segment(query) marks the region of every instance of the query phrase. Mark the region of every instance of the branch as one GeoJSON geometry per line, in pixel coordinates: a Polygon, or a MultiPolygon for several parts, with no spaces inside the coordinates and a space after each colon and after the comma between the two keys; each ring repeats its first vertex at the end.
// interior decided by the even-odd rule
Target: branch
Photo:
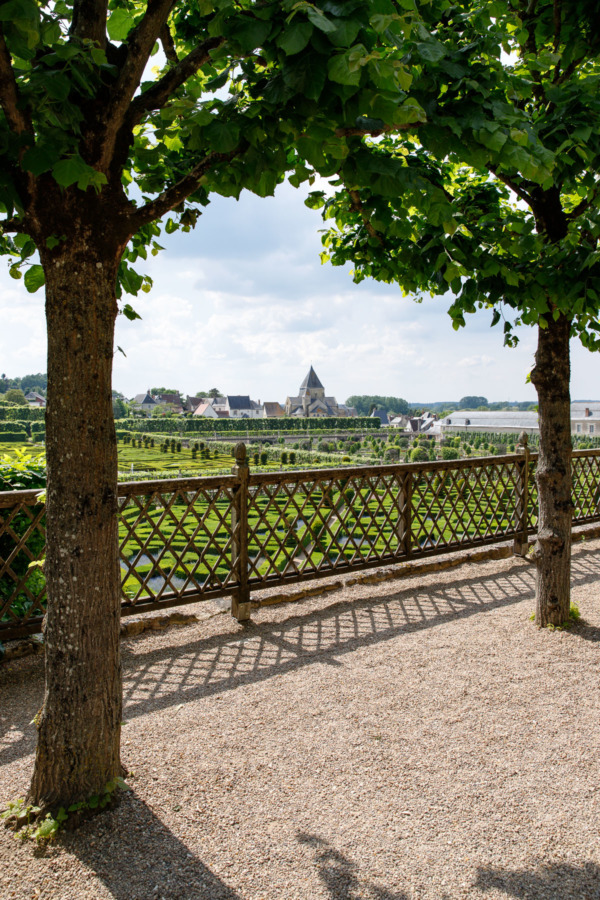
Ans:
{"type": "Polygon", "coordinates": [[[106,49],[107,40],[106,31],[108,0],[75,0],[73,7],[73,13],[69,33],[83,40],[90,40],[98,44],[102,49],[106,49]]]}
{"type": "Polygon", "coordinates": [[[125,43],[126,55],[110,97],[104,116],[106,137],[97,165],[102,171],[107,170],[113,154],[116,137],[128,111],[133,96],[139,85],[151,51],[174,5],[177,0],[148,0],[146,12],[141,20],[129,34],[125,43]]]}
{"type": "Polygon", "coordinates": [[[12,67],[11,58],[2,32],[0,29],[0,104],[4,112],[10,130],[16,134],[33,133],[33,127],[28,115],[19,108],[19,91],[12,67]]]}
{"type": "Polygon", "coordinates": [[[498,172],[496,167],[488,164],[487,168],[490,172],[512,190],[521,199],[531,207],[533,200],[530,194],[521,187],[510,178],[502,173],[498,172]]]}
{"type": "Polygon", "coordinates": [[[562,8],[561,0],[554,0],[553,5],[554,40],[554,52],[557,52],[560,42],[562,22],[562,8]]]}
{"type": "Polygon", "coordinates": [[[200,44],[149,89],[134,99],[129,108],[128,119],[132,127],[140,122],[145,112],[162,108],[175,90],[200,69],[209,59],[211,50],[221,45],[225,39],[221,37],[214,37],[200,44]]]}
{"type": "Polygon", "coordinates": [[[167,23],[166,22],[161,30],[159,35],[163,48],[163,50],[168,61],[176,65],[179,61],[176,50],[174,41],[171,32],[167,23]]]}
{"type": "Polygon", "coordinates": [[[383,248],[386,245],[383,237],[373,226],[365,210],[360,198],[359,192],[356,190],[347,190],[351,201],[351,209],[359,214],[361,217],[369,235],[378,241],[383,248]]]}
{"type": "Polygon", "coordinates": [[[189,173],[165,191],[154,200],[133,212],[130,220],[132,224],[133,233],[144,225],[157,220],[180,204],[198,188],[200,179],[210,170],[220,163],[227,163],[247,149],[245,143],[235,150],[225,153],[210,153],[191,169],[189,173]]]}
{"type": "Polygon", "coordinates": [[[13,217],[0,222],[0,232],[5,234],[12,233],[21,233],[30,234],[29,226],[25,225],[22,219],[16,218],[13,217]]]}

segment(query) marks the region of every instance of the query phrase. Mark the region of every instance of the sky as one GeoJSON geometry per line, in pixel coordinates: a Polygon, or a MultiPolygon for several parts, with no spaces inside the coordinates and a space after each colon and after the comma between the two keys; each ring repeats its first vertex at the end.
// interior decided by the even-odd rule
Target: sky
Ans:
{"type": "MultiPolygon", "coordinates": [[[[537,400],[534,388],[526,382],[535,349],[535,330],[522,328],[518,349],[503,348],[501,327],[490,328],[491,312],[485,310],[467,318],[467,326],[456,333],[446,312],[451,299],[426,297],[418,304],[394,286],[367,281],[354,285],[349,268],[320,264],[320,214],[304,206],[305,193],[286,184],[279,187],[274,198],[260,198],[245,192],[239,201],[216,197],[204,211],[193,232],[161,236],[164,251],[138,268],[155,280],[151,293],[127,299],[143,318],[132,322],[119,315],[115,343],[126,353],[115,352],[113,385],[128,398],[153,387],[176,388],[189,395],[217,387],[222,393],[250,395],[254,400],[284,402],[286,396],[295,394],[312,363],[327,392],[341,403],[354,394],[374,394],[402,397],[412,403],[456,400],[473,393],[496,400],[537,400]]],[[[12,377],[47,371],[43,289],[32,295],[0,265],[0,371],[12,377]]],[[[600,354],[591,354],[574,341],[572,345],[572,399],[600,399],[600,354]]]]}

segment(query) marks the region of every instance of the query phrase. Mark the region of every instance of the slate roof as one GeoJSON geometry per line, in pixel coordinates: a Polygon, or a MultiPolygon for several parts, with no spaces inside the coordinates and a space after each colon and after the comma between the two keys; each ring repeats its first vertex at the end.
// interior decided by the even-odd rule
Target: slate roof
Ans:
{"type": "Polygon", "coordinates": [[[300,387],[300,392],[309,389],[324,389],[323,386],[311,365],[308,373],[300,387]]]}
{"type": "Polygon", "coordinates": [[[139,394],[135,396],[133,402],[139,405],[147,404],[156,405],[156,401],[152,398],[148,392],[144,394],[139,394]]]}
{"type": "Polygon", "coordinates": [[[252,409],[252,403],[249,396],[245,395],[233,395],[235,396],[228,395],[227,397],[228,405],[230,410],[248,410],[252,409]]]}
{"type": "Polygon", "coordinates": [[[597,418],[600,417],[600,402],[594,401],[576,401],[571,403],[571,417],[577,419],[582,418],[593,417],[597,418]],[[589,410],[589,416],[586,416],[586,409],[589,410]]]}
{"type": "Polygon", "coordinates": [[[370,418],[379,418],[382,425],[388,425],[389,421],[388,416],[385,410],[379,409],[375,409],[371,414],[370,418]]]}
{"type": "Polygon", "coordinates": [[[483,411],[459,410],[450,414],[442,420],[441,425],[474,430],[492,431],[496,427],[520,429],[538,429],[538,413],[534,411],[513,411],[509,410],[499,411],[483,411]]]}

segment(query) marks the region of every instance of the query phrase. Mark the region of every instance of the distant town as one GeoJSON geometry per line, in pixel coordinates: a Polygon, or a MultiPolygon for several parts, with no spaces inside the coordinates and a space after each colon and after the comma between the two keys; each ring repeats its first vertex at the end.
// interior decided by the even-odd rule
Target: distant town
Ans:
{"type": "MultiPolygon", "coordinates": [[[[439,438],[448,433],[460,434],[484,432],[519,435],[522,431],[536,435],[539,431],[537,405],[528,401],[511,402],[489,401],[482,395],[468,395],[457,401],[438,401],[431,403],[413,403],[399,397],[378,395],[352,395],[343,404],[327,393],[314,368],[310,366],[296,393],[288,395],[284,400],[254,400],[247,394],[226,394],[215,387],[192,396],[174,388],[152,387],[129,398],[113,390],[113,407],[115,419],[131,418],[196,416],[212,419],[241,419],[295,417],[313,418],[322,417],[346,418],[367,416],[379,418],[382,427],[439,438]]],[[[0,375],[0,405],[25,406],[44,409],[46,403],[47,375],[39,373],[16,378],[0,375]]],[[[571,402],[571,430],[574,435],[600,436],[600,401],[582,400],[571,402]]]]}

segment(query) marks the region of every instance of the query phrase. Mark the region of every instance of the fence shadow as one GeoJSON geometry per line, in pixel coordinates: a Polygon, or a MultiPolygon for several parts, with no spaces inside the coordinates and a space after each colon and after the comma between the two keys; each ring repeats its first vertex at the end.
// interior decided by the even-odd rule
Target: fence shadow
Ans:
{"type": "Polygon", "coordinates": [[[110,892],[114,900],[131,900],[132,896],[170,900],[242,900],[239,894],[228,886],[179,840],[139,797],[132,793],[124,798],[116,809],[83,825],[76,833],[60,835],[59,840],[63,848],[83,863],[110,892]]]}
{"type": "MultiPolygon", "coordinates": [[[[281,623],[252,623],[236,633],[222,634],[205,639],[198,637],[184,645],[131,654],[124,647],[124,717],[129,720],[144,714],[229,690],[312,664],[341,665],[340,657],[358,648],[390,640],[404,632],[418,631],[533,598],[535,590],[535,568],[519,563],[499,572],[458,579],[445,585],[398,590],[373,598],[368,596],[369,587],[365,585],[363,598],[350,603],[341,600],[315,612],[293,615],[281,623]]],[[[23,719],[14,722],[14,713],[0,712],[3,730],[0,740],[0,764],[5,764],[35,750],[35,726],[26,727],[43,700],[43,666],[36,660],[35,685],[28,685],[33,700],[25,713],[15,697],[22,691],[22,674],[11,679],[9,671],[4,676],[2,689],[7,708],[18,710],[23,719]]],[[[600,576],[600,558],[595,550],[578,549],[572,563],[572,584],[576,586],[599,581],[600,576]]],[[[600,641],[600,628],[582,621],[573,630],[573,636],[592,641],[600,641]]]]}
{"type": "Polygon", "coordinates": [[[527,870],[511,871],[507,869],[479,868],[475,886],[484,892],[498,890],[510,897],[526,900],[564,900],[571,897],[581,900],[600,900],[600,866],[593,862],[587,862],[579,866],[563,863],[548,864],[531,871],[527,870]]]}
{"type": "Polygon", "coordinates": [[[300,832],[297,837],[299,843],[309,846],[315,850],[315,857],[319,878],[328,892],[330,900],[354,900],[359,897],[368,900],[409,900],[409,895],[402,891],[392,890],[362,879],[357,870],[358,866],[340,851],[334,848],[324,840],[315,835],[300,832]]]}
{"type": "Polygon", "coordinates": [[[534,580],[531,568],[520,565],[504,572],[459,580],[445,586],[410,589],[374,598],[365,597],[352,603],[341,601],[309,614],[292,616],[282,623],[251,623],[238,633],[218,635],[205,640],[199,639],[177,648],[176,652],[168,647],[135,656],[125,668],[125,717],[129,719],[148,712],[219,693],[316,663],[341,666],[339,657],[362,647],[387,641],[405,632],[427,629],[455,619],[466,618],[493,608],[514,604],[534,596],[534,580]]]}

